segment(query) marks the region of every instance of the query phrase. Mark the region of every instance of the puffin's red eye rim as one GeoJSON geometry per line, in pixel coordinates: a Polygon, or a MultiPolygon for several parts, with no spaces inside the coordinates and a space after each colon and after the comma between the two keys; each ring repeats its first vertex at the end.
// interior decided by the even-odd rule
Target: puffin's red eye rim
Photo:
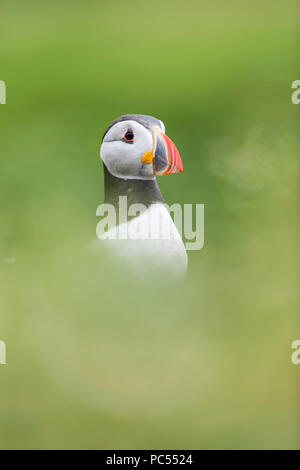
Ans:
{"type": "Polygon", "coordinates": [[[127,130],[121,140],[122,140],[128,143],[133,143],[134,141],[134,133],[131,129],[127,129],[127,130]]]}

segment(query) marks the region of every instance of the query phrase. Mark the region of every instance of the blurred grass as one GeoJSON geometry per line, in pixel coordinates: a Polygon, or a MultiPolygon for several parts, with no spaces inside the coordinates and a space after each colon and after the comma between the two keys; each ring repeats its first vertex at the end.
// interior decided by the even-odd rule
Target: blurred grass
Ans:
{"type": "Polygon", "coordinates": [[[291,342],[299,337],[299,244],[298,185],[299,109],[290,102],[291,82],[300,77],[297,58],[299,8],[296,1],[258,2],[136,2],[62,2],[0,1],[1,20],[0,43],[1,80],[7,81],[7,105],[0,108],[1,149],[0,306],[0,339],[6,341],[8,366],[0,366],[0,448],[299,448],[299,369],[290,362],[291,342]],[[94,237],[96,224],[95,210],[103,197],[102,171],[98,156],[102,132],[115,117],[130,112],[151,114],[165,121],[168,135],[177,143],[184,162],[184,175],[158,179],[167,202],[205,203],[205,249],[189,253],[189,277],[181,289],[162,291],[146,279],[144,289],[115,279],[104,256],[97,260],[85,256],[84,247],[94,237]]]}

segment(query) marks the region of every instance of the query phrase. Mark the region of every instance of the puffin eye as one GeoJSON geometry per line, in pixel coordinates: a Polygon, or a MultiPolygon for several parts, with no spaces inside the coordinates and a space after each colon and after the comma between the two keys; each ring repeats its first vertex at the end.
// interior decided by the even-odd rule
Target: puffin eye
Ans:
{"type": "Polygon", "coordinates": [[[123,140],[126,142],[131,143],[133,143],[134,139],[134,134],[132,130],[130,129],[128,129],[124,135],[122,139],[123,140]]]}

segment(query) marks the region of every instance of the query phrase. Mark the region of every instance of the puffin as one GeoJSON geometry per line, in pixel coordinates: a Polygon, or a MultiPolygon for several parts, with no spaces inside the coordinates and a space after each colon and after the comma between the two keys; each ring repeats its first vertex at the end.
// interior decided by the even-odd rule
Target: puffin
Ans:
{"type": "Polygon", "coordinates": [[[146,274],[154,276],[159,279],[165,279],[183,281],[186,275],[188,262],[186,250],[180,234],[173,221],[157,183],[157,177],[167,175],[182,173],[183,167],[180,155],[174,143],[165,133],[165,126],[162,121],[152,116],[136,114],[127,114],[116,119],[110,124],[104,133],[101,144],[100,153],[104,171],[104,177],[105,207],[113,208],[116,214],[115,222],[112,226],[101,224],[101,229],[97,230],[97,242],[101,242],[113,258],[122,269],[138,278],[146,274]],[[125,218],[123,204],[127,211],[125,218]]]}

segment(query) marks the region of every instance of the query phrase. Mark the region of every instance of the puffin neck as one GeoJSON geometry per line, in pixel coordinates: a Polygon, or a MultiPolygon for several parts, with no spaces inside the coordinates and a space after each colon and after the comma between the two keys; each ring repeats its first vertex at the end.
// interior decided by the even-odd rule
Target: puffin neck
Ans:
{"type": "Polygon", "coordinates": [[[103,163],[104,169],[105,199],[105,203],[113,204],[117,209],[119,205],[119,196],[127,196],[127,202],[128,206],[132,204],[140,203],[148,207],[152,204],[160,202],[165,203],[155,178],[150,180],[128,179],[122,179],[114,176],[109,172],[103,163]]]}

